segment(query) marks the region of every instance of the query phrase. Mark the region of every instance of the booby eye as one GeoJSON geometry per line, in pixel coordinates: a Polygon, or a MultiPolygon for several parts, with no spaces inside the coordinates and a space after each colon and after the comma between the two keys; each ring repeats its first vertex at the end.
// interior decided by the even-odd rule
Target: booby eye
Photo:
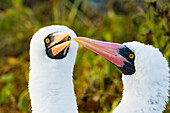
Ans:
{"type": "Polygon", "coordinates": [[[134,58],[134,54],[130,53],[129,56],[130,59],[133,59],[134,58]]]}
{"type": "Polygon", "coordinates": [[[46,44],[49,44],[50,43],[50,39],[48,38],[46,38],[45,41],[46,44]]]}

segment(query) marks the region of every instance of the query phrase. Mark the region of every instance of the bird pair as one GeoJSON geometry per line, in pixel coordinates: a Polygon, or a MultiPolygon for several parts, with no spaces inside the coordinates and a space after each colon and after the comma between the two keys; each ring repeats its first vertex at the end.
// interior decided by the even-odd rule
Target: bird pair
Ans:
{"type": "Polygon", "coordinates": [[[120,44],[98,41],[86,38],[81,37],[77,37],[73,31],[67,27],[59,25],[53,25],[46,27],[42,28],[34,34],[30,44],[30,63],[29,86],[29,90],[32,108],[32,113],[77,113],[78,111],[74,89],[73,80],[73,70],[75,62],[78,47],[78,43],[91,50],[103,56],[110,61],[123,72],[122,78],[124,87],[122,99],[120,103],[115,109],[112,113],[161,113],[165,108],[166,102],[168,102],[169,78],[169,70],[168,63],[159,50],[149,45],[145,45],[141,43],[137,42],[129,42],[122,45],[120,44]]]}

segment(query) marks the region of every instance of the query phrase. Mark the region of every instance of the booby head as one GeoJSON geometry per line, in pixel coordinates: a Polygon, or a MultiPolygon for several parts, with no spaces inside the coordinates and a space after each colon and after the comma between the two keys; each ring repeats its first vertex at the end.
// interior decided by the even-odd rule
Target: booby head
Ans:
{"type": "Polygon", "coordinates": [[[71,36],[70,32],[55,32],[53,33],[48,35],[44,40],[44,41],[46,48],[46,52],[47,56],[53,59],[61,59],[65,57],[66,57],[67,53],[68,53],[69,47],[71,43],[71,38],[70,34],[71,36]]]}
{"type": "Polygon", "coordinates": [[[135,55],[133,51],[126,46],[124,45],[113,43],[106,42],[100,41],[95,40],[81,37],[78,37],[74,39],[74,40],[82,45],[87,48],[95,52],[104,57],[114,64],[117,67],[126,75],[130,75],[134,74],[136,70],[135,69],[134,61],[135,59],[135,55]]]}
{"type": "MultiPolygon", "coordinates": [[[[68,62],[73,65],[74,62],[76,57],[78,46],[78,44],[72,39],[76,37],[76,35],[72,30],[65,26],[57,25],[53,25],[51,26],[45,27],[36,32],[33,37],[30,44],[30,60],[35,60],[32,62],[30,62],[30,68],[38,63],[42,64],[42,61],[47,63],[48,62],[53,62],[53,61],[57,64],[62,64],[62,61],[63,62],[68,62]]],[[[64,64],[66,64],[67,63],[63,63],[64,64]]]]}
{"type": "Polygon", "coordinates": [[[30,63],[29,86],[29,90],[31,102],[32,109],[32,113],[60,113],[65,112],[76,113],[78,112],[77,108],[76,99],[74,91],[73,81],[72,83],[73,70],[77,53],[78,45],[73,39],[77,37],[73,30],[72,32],[72,30],[65,26],[57,25],[51,25],[53,26],[49,26],[42,28],[36,32],[33,36],[31,40],[30,47],[30,63]]]}
{"type": "Polygon", "coordinates": [[[74,40],[85,47],[104,57],[111,62],[122,71],[123,75],[122,77],[123,83],[124,88],[123,95],[121,102],[118,106],[114,111],[114,113],[122,113],[126,112],[131,113],[161,113],[165,108],[166,102],[168,102],[168,98],[169,94],[168,92],[170,84],[169,81],[169,76],[170,78],[168,63],[159,50],[150,45],[146,45],[135,41],[122,44],[113,43],[100,41],[95,40],[82,37],[78,37],[74,39],[74,40]]]}

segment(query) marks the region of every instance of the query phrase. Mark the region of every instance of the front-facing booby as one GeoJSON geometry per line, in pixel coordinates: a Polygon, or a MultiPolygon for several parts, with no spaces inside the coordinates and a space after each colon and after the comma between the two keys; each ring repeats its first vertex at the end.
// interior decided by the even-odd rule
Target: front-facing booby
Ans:
{"type": "Polygon", "coordinates": [[[122,77],[124,89],[122,99],[120,103],[113,111],[113,113],[163,113],[161,112],[165,109],[166,103],[167,101],[168,103],[168,95],[169,97],[168,90],[170,85],[169,80],[170,75],[169,74],[169,70],[168,63],[159,50],[150,45],[145,45],[141,43],[137,42],[132,42],[124,43],[123,45],[119,44],[99,41],[81,37],[80,37],[73,39],[77,42],[81,44],[85,47],[103,56],[111,62],[123,72],[123,76],[122,77]]]}
{"type": "Polygon", "coordinates": [[[30,63],[29,86],[29,90],[31,102],[32,109],[32,113],[77,113],[78,111],[75,94],[74,92],[74,88],[72,80],[73,73],[73,69],[76,57],[78,46],[78,44],[71,39],[76,38],[76,34],[70,29],[64,26],[54,25],[42,28],[37,32],[36,32],[31,40],[30,47],[30,63]]]}

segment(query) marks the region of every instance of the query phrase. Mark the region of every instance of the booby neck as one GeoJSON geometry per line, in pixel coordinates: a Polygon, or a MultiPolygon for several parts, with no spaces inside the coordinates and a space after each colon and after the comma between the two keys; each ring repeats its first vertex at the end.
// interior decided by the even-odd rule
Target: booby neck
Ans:
{"type": "Polygon", "coordinates": [[[40,67],[40,69],[37,69],[33,68],[30,72],[30,79],[29,86],[31,100],[32,108],[32,112],[35,113],[66,113],[68,112],[73,113],[77,113],[77,109],[76,99],[74,91],[73,81],[72,80],[72,76],[73,68],[69,69],[66,67],[65,66],[64,71],[59,69],[62,67],[52,66],[48,66],[48,64],[46,68],[43,68],[47,71],[43,71],[40,67]],[[40,76],[42,76],[42,78],[37,78],[40,76]]]}
{"type": "MultiPolygon", "coordinates": [[[[73,70],[75,62],[78,46],[78,44],[71,39],[76,38],[76,34],[70,29],[64,26],[54,25],[42,28],[34,34],[33,38],[31,39],[30,48],[30,64],[29,85],[29,90],[31,102],[32,109],[32,113],[77,113],[78,111],[75,94],[74,91],[73,80],[72,75],[73,77],[73,70]],[[61,35],[64,33],[62,32],[70,33],[71,41],[71,45],[70,43],[69,49],[66,56],[62,58],[57,59],[53,59],[51,58],[47,55],[48,50],[59,47],[60,48],[64,42],[56,43],[56,41],[52,48],[47,48],[48,46],[44,40],[48,38],[47,43],[49,41],[53,42],[57,40],[58,42],[59,38],[56,35],[65,37],[65,35],[61,35]],[[56,36],[57,38],[54,37],[56,36]]],[[[66,40],[61,40],[64,41],[68,41],[66,40]]],[[[54,55],[53,52],[52,55],[54,55]]],[[[59,52],[60,53],[63,51],[59,52]]]]}
{"type": "Polygon", "coordinates": [[[133,50],[134,50],[136,56],[135,61],[136,72],[132,75],[123,75],[122,78],[124,88],[123,95],[122,99],[120,103],[115,109],[112,113],[124,113],[125,111],[128,113],[162,113],[166,106],[166,102],[168,102],[169,79],[169,75],[168,70],[169,70],[167,61],[159,51],[159,50],[154,48],[154,47],[148,45],[144,45],[140,43],[136,42],[133,42],[124,44],[133,50]]]}
{"type": "MultiPolygon", "coordinates": [[[[151,81],[143,79],[143,80],[134,79],[134,81],[129,81],[133,76],[124,76],[122,77],[124,89],[122,98],[121,102],[116,108],[113,113],[123,113],[126,111],[129,113],[162,113],[165,109],[166,102],[168,102],[168,90],[167,85],[163,84],[163,82],[168,82],[164,79],[163,79],[159,81],[151,81]],[[128,81],[128,84],[127,82],[128,81]]],[[[134,76],[138,76],[139,75],[134,75],[134,76]]]]}

